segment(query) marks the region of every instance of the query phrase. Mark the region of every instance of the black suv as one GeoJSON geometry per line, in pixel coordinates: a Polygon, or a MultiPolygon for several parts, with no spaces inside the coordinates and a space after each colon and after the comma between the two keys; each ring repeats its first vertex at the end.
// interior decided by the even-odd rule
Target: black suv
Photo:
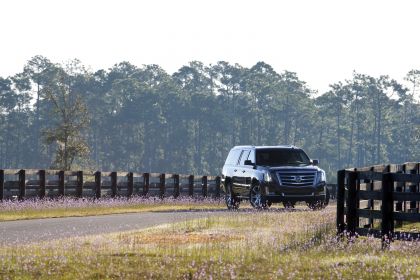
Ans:
{"type": "Polygon", "coordinates": [[[311,160],[303,150],[294,146],[235,146],[229,153],[222,171],[222,186],[225,192],[225,198],[228,209],[238,209],[241,200],[249,200],[251,204],[254,208],[267,208],[274,202],[282,202],[286,208],[293,207],[297,201],[305,201],[311,209],[318,209],[323,208],[329,203],[329,194],[326,184],[326,178],[325,171],[317,167],[319,160],[311,160]]]}

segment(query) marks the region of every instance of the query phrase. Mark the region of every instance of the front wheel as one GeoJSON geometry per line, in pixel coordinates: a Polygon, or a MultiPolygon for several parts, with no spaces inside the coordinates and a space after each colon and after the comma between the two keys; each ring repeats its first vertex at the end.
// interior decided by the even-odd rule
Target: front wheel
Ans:
{"type": "Polygon", "coordinates": [[[255,209],[263,209],[268,208],[268,204],[266,200],[262,194],[261,193],[261,188],[259,184],[253,184],[251,188],[249,197],[250,203],[255,209]]]}
{"type": "Polygon", "coordinates": [[[284,201],[283,204],[284,208],[288,209],[292,209],[295,208],[295,204],[297,203],[290,201],[284,201]]]}
{"type": "Polygon", "coordinates": [[[326,193],[325,199],[317,201],[309,202],[307,202],[308,207],[313,210],[318,210],[326,208],[329,203],[330,194],[328,188],[325,189],[326,193]]]}

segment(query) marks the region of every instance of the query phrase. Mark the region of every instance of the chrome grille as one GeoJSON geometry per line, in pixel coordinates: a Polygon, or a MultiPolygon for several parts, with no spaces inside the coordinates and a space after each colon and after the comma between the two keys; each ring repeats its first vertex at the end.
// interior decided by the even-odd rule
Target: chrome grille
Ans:
{"type": "Polygon", "coordinates": [[[310,187],[314,186],[316,178],[316,171],[278,171],[277,174],[279,181],[282,186],[297,187],[310,187]]]}

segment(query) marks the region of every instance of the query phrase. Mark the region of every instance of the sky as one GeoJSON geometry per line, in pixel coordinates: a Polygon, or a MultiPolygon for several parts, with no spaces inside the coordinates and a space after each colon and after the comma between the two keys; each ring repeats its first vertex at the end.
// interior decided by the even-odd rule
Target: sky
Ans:
{"type": "Polygon", "coordinates": [[[146,64],[158,64],[171,74],[190,61],[199,60],[206,64],[214,64],[222,60],[250,67],[260,61],[268,63],[278,72],[286,70],[295,72],[312,89],[322,93],[328,90],[330,84],[351,78],[354,71],[374,76],[388,75],[402,82],[406,73],[412,69],[420,69],[420,1],[412,0],[389,1],[363,0],[292,0],[288,1],[278,0],[143,0],[1,0],[0,5],[1,40],[0,45],[0,76],[7,77],[22,71],[25,63],[34,55],[42,55],[54,62],[64,62],[76,57],[93,70],[110,68],[118,62],[127,61],[138,66],[146,64]]]}

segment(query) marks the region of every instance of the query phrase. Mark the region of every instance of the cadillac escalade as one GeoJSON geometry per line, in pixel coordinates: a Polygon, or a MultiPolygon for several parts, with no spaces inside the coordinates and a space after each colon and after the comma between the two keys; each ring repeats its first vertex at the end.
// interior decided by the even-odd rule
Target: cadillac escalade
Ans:
{"type": "Polygon", "coordinates": [[[221,181],[225,194],[225,201],[228,209],[237,209],[243,200],[248,200],[253,207],[260,209],[269,207],[273,203],[279,202],[288,208],[293,208],[296,202],[301,201],[306,202],[311,209],[318,209],[326,207],[329,201],[329,194],[326,184],[326,172],[318,167],[319,160],[311,160],[303,150],[294,146],[236,146],[230,150],[222,171],[221,181]]]}

